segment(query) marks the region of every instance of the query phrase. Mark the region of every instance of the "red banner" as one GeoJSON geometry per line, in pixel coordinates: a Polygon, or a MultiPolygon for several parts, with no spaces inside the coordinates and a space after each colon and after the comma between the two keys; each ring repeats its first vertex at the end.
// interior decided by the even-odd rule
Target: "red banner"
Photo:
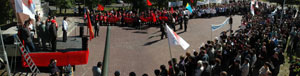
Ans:
{"type": "Polygon", "coordinates": [[[168,21],[168,17],[164,16],[160,16],[159,19],[161,20],[168,21]]]}
{"type": "Polygon", "coordinates": [[[124,19],[125,23],[129,23],[129,24],[133,23],[134,19],[132,18],[124,17],[124,19]]]}

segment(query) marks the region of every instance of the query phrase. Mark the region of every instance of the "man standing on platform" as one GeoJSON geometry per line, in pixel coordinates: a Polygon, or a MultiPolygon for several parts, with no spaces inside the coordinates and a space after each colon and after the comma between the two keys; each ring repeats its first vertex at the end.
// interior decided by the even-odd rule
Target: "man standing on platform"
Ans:
{"type": "Polygon", "coordinates": [[[57,36],[57,30],[56,32],[57,28],[56,30],[56,25],[57,24],[53,23],[49,26],[49,34],[52,48],[52,51],[56,51],[56,46],[57,38],[56,40],[57,36]]]}
{"type": "Polygon", "coordinates": [[[56,16],[53,16],[51,22],[55,24],[56,30],[57,32],[58,26],[58,25],[56,21],[56,16]]]}
{"type": "Polygon", "coordinates": [[[64,17],[63,20],[62,24],[63,38],[63,42],[66,42],[67,40],[67,35],[68,25],[67,20],[66,22],[67,17],[64,17]]]}

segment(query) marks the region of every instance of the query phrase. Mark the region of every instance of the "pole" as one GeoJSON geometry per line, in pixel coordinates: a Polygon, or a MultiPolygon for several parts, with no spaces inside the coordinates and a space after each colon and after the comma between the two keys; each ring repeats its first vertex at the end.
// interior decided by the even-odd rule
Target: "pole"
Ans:
{"type": "Polygon", "coordinates": [[[7,65],[5,66],[8,74],[8,76],[13,76],[11,74],[11,70],[10,69],[8,60],[7,55],[4,44],[3,39],[1,27],[0,27],[1,41],[2,46],[3,50],[2,50],[4,55],[5,56],[3,56],[5,61],[3,62],[7,65]]]}
{"type": "Polygon", "coordinates": [[[286,0],[284,0],[283,3],[281,15],[281,18],[280,23],[282,27],[283,24],[283,18],[284,8],[286,0]]]}
{"type": "MultiPolygon", "coordinates": [[[[175,70],[174,67],[173,61],[172,57],[173,59],[172,54],[170,44],[170,40],[168,38],[168,44],[170,55],[171,59],[171,63],[173,70],[172,74],[173,72],[173,75],[175,70]]],[[[167,26],[167,25],[166,24],[166,26],[167,26]]],[[[166,28],[166,30],[167,30],[167,29],[166,28]]]]}
{"type": "Polygon", "coordinates": [[[211,41],[212,39],[212,32],[213,34],[212,26],[211,28],[211,41]]]}
{"type": "Polygon", "coordinates": [[[109,60],[110,50],[109,52],[110,46],[110,26],[107,26],[106,40],[105,45],[104,53],[103,62],[104,63],[103,66],[102,70],[103,70],[102,76],[108,76],[108,70],[109,60]]]}
{"type": "Polygon", "coordinates": [[[169,38],[168,40],[168,45],[170,54],[171,60],[172,69],[173,69],[172,73],[174,74],[175,69],[174,68],[173,60],[172,57],[173,59],[171,49],[169,42],[169,38]]]}

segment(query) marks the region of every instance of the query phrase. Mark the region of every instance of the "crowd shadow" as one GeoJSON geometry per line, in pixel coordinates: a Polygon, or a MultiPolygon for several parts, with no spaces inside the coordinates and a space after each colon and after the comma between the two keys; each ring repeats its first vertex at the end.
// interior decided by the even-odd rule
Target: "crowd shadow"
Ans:
{"type": "Polygon", "coordinates": [[[148,32],[142,31],[134,31],[136,32],[132,32],[135,33],[144,34],[148,34],[148,32]]]}
{"type": "Polygon", "coordinates": [[[155,41],[151,41],[144,44],[143,46],[148,46],[158,42],[162,40],[153,40],[155,41]]]}

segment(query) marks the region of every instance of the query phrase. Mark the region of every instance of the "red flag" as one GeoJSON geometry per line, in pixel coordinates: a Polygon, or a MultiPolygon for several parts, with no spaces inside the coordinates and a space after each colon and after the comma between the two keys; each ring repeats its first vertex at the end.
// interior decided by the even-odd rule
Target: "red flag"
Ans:
{"type": "Polygon", "coordinates": [[[156,16],[153,12],[152,15],[153,22],[156,22],[156,16]]]}
{"type": "Polygon", "coordinates": [[[194,3],[194,0],[190,0],[191,3],[194,3]]]}
{"type": "Polygon", "coordinates": [[[28,0],[28,6],[30,6],[32,2],[32,0],[28,0]]]}
{"type": "Polygon", "coordinates": [[[153,4],[148,0],[147,1],[147,5],[150,6],[153,4]]]}
{"type": "Polygon", "coordinates": [[[172,6],[170,12],[173,13],[174,13],[173,7],[172,6]]]}
{"type": "Polygon", "coordinates": [[[91,22],[89,14],[89,11],[87,14],[88,18],[88,22],[87,25],[89,29],[90,39],[91,41],[94,37],[94,34],[91,22]]]}
{"type": "Polygon", "coordinates": [[[104,7],[100,4],[98,4],[98,8],[97,9],[101,11],[105,10],[104,9],[104,7]]]}

